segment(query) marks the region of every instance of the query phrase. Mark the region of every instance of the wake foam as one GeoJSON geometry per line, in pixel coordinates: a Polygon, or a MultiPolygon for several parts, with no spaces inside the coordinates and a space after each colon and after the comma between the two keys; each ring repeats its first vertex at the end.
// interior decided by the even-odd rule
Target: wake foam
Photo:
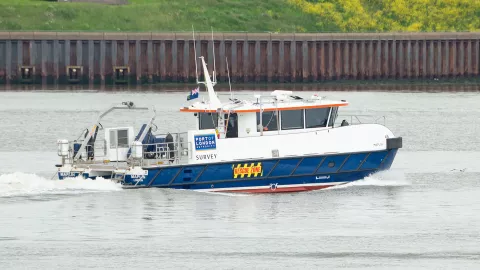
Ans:
{"type": "Polygon", "coordinates": [[[25,196],[48,194],[74,194],[92,192],[104,192],[122,190],[121,185],[102,178],[97,178],[97,180],[86,180],[80,177],[74,178],[67,178],[63,180],[50,180],[35,174],[28,174],[26,173],[17,172],[13,173],[0,175],[0,197],[25,196]]]}
{"type": "Polygon", "coordinates": [[[411,185],[411,182],[406,179],[403,171],[397,170],[390,170],[386,171],[382,171],[366,177],[363,179],[351,182],[346,184],[334,186],[327,189],[337,189],[346,188],[354,186],[373,186],[386,187],[393,186],[391,187],[400,186],[406,186],[411,185]]]}

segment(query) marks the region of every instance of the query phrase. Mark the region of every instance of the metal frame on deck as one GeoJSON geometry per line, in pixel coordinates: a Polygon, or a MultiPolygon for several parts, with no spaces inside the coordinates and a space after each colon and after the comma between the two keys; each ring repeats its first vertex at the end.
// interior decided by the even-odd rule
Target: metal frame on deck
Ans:
{"type": "MultiPolygon", "coordinates": [[[[146,107],[136,107],[133,102],[129,101],[125,102],[121,102],[123,103],[120,105],[116,105],[111,107],[99,115],[96,121],[92,126],[92,128],[83,141],[75,156],[73,158],[73,162],[77,161],[84,150],[86,150],[86,146],[93,135],[100,124],[100,120],[107,115],[116,110],[149,110],[150,108],[146,107]]],[[[154,107],[151,108],[153,111],[153,114],[149,122],[149,126],[146,128],[148,128],[152,125],[154,120],[155,120],[156,112],[154,107]]]]}
{"type": "MultiPolygon", "coordinates": [[[[71,164],[79,168],[86,167],[93,168],[91,167],[97,165],[101,168],[112,168],[110,169],[126,168],[131,166],[152,167],[157,167],[163,165],[167,165],[178,164],[176,165],[187,164],[184,160],[190,158],[192,154],[191,142],[188,143],[187,132],[181,133],[170,133],[173,137],[173,142],[166,142],[150,144],[142,144],[142,158],[139,159],[131,157],[124,161],[115,161],[111,162],[104,156],[95,154],[94,159],[90,160],[88,159],[84,160],[79,158],[73,161],[73,142],[68,142],[69,146],[69,155],[63,159],[62,164],[64,166],[66,160],[71,160],[71,164]],[[152,151],[145,151],[149,146],[153,146],[154,150],[152,151]],[[169,149],[169,145],[173,148],[174,149],[169,149]],[[101,157],[105,157],[103,161],[101,157]]],[[[94,153],[104,150],[105,145],[101,141],[100,145],[96,144],[94,148],[94,153]]],[[[136,145],[130,143],[129,148],[133,150],[136,145]]],[[[76,155],[85,153],[87,153],[78,151],[76,155]]],[[[85,147],[88,152],[88,145],[85,147]]],[[[158,135],[166,135],[164,134],[155,134],[158,135]]]]}
{"type": "MultiPolygon", "coordinates": [[[[192,154],[192,149],[191,144],[188,140],[188,132],[161,134],[155,134],[153,135],[167,138],[167,135],[171,135],[172,139],[168,141],[154,143],[138,144],[138,142],[142,142],[147,134],[149,129],[153,126],[156,115],[156,111],[154,107],[138,107],[130,101],[120,103],[122,105],[115,105],[100,113],[93,125],[91,130],[84,129],[78,138],[74,141],[58,142],[59,148],[58,153],[62,158],[62,166],[68,164],[76,168],[84,168],[98,170],[111,170],[112,174],[118,170],[125,170],[134,166],[151,167],[186,164],[188,159],[192,154]],[[129,155],[126,160],[122,160],[110,161],[108,156],[104,156],[107,145],[105,141],[96,141],[94,145],[88,145],[91,139],[102,125],[99,123],[103,118],[116,110],[141,110],[152,111],[151,117],[145,129],[135,139],[135,143],[128,143],[129,155]],[[68,153],[63,154],[62,149],[68,148],[68,153]],[[79,148],[75,150],[74,144],[80,144],[79,148]],[[141,155],[133,153],[135,151],[140,151],[141,148],[141,155]],[[88,156],[90,151],[93,152],[93,156],[88,156]],[[62,148],[63,143],[68,145],[62,148]],[[86,154],[86,159],[81,157],[86,154]]],[[[120,149],[116,148],[117,156],[120,149]]]]}

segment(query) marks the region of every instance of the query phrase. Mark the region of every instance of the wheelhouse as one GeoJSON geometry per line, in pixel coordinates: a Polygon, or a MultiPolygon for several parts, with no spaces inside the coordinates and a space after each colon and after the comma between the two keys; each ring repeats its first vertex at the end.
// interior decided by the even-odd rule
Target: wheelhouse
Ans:
{"type": "Polygon", "coordinates": [[[265,102],[261,101],[261,96],[258,96],[257,102],[248,104],[235,100],[223,106],[223,109],[212,110],[206,107],[202,108],[202,103],[194,105],[180,110],[184,112],[193,112],[197,120],[197,130],[209,130],[214,129],[219,131],[218,138],[229,138],[272,135],[316,131],[314,130],[332,128],[338,115],[339,107],[349,105],[346,101],[337,102],[323,100],[315,96],[310,99],[304,99],[297,96],[293,96],[290,91],[279,91],[288,93],[291,95],[279,95],[278,93],[270,100],[265,102]]]}

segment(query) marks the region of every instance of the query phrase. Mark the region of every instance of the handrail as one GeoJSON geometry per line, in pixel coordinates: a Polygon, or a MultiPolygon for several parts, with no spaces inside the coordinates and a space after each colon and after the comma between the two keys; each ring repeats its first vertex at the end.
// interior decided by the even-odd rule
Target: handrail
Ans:
{"type": "Polygon", "coordinates": [[[336,124],[339,120],[340,122],[346,119],[343,118],[350,118],[350,122],[348,123],[349,125],[368,124],[380,124],[386,126],[386,116],[367,115],[357,114],[339,114],[336,119],[335,122],[336,124]],[[359,118],[362,117],[368,117],[372,119],[373,117],[373,121],[363,121],[359,118]],[[383,123],[379,123],[379,119],[383,119],[383,123]],[[355,120],[357,121],[355,123],[354,119],[355,120]]]}
{"type": "MultiPolygon", "coordinates": [[[[156,164],[154,165],[163,164],[167,161],[167,164],[174,163],[179,164],[183,158],[184,159],[191,157],[192,152],[191,143],[186,140],[188,134],[187,132],[180,133],[170,133],[174,138],[173,142],[165,142],[141,144],[142,150],[142,157],[139,159],[135,157],[133,151],[136,151],[135,147],[140,146],[133,143],[129,144],[124,147],[110,148],[110,151],[116,151],[117,161],[112,161],[115,163],[127,163],[127,165],[137,165],[142,166],[156,164]],[[129,157],[119,157],[119,149],[131,149],[129,157]]],[[[75,154],[82,159],[73,159],[74,155],[74,144],[80,143],[75,141],[70,141],[66,143],[59,142],[57,145],[68,144],[68,155],[61,160],[63,164],[67,163],[72,165],[91,164],[96,164],[101,162],[106,163],[110,163],[109,156],[111,156],[112,152],[107,156],[106,148],[107,146],[105,141],[100,140],[95,143],[93,147],[93,158],[89,157],[89,153],[92,149],[92,145],[87,145],[75,154]]]]}

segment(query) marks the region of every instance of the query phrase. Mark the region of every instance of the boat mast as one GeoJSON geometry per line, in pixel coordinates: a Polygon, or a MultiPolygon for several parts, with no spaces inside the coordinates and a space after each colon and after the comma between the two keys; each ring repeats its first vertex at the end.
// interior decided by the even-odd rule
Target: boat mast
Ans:
{"type": "Polygon", "coordinates": [[[198,69],[197,64],[196,47],[196,41],[195,39],[194,28],[192,24],[193,41],[194,49],[195,68],[196,70],[195,69],[196,79],[196,83],[199,84],[198,69]]]}
{"type": "MultiPolygon", "coordinates": [[[[214,90],[213,86],[215,86],[217,82],[216,75],[215,52],[215,47],[213,33],[213,26],[212,28],[212,40],[213,62],[213,77],[210,76],[208,69],[203,56],[197,57],[201,59],[201,64],[203,68],[204,76],[204,81],[200,81],[198,77],[197,68],[197,58],[195,40],[195,36],[193,33],[194,44],[195,58],[196,76],[196,80],[197,84],[205,84],[206,88],[209,98],[209,104],[211,109],[215,109],[218,114],[217,122],[217,126],[220,130],[220,134],[223,131],[225,124],[224,122],[223,111],[221,107],[221,102],[217,96],[214,90]]],[[[193,31],[193,24],[192,29],[193,31]]]]}
{"type": "MultiPolygon", "coordinates": [[[[204,81],[200,81],[198,76],[197,65],[197,60],[196,47],[195,36],[193,33],[194,49],[195,60],[196,74],[196,83],[199,84],[203,84],[207,87],[207,79],[206,79],[208,76],[208,82],[209,80],[212,85],[212,87],[216,85],[217,82],[216,75],[215,52],[213,34],[213,27],[212,29],[212,33],[213,61],[213,66],[214,64],[213,71],[213,75],[211,79],[210,76],[208,72],[204,70],[204,77],[205,77],[204,81]]],[[[203,59],[204,57],[205,56],[201,56],[197,58],[199,58],[203,59]]],[[[192,28],[193,30],[193,26],[192,24],[192,28]]]]}
{"type": "Polygon", "coordinates": [[[201,59],[204,73],[204,77],[205,81],[199,83],[202,83],[206,85],[207,90],[210,102],[210,106],[216,109],[220,109],[221,103],[214,91],[213,84],[211,79],[203,56],[200,56],[202,57],[198,57],[201,59]]]}
{"type": "Polygon", "coordinates": [[[213,27],[211,27],[212,31],[212,43],[213,59],[213,86],[215,86],[217,82],[216,75],[216,71],[215,54],[215,46],[213,34],[213,27]]]}
{"type": "Polygon", "coordinates": [[[230,77],[229,72],[228,57],[226,57],[227,73],[229,85],[230,94],[230,98],[233,99],[233,95],[231,87],[230,77]]]}

